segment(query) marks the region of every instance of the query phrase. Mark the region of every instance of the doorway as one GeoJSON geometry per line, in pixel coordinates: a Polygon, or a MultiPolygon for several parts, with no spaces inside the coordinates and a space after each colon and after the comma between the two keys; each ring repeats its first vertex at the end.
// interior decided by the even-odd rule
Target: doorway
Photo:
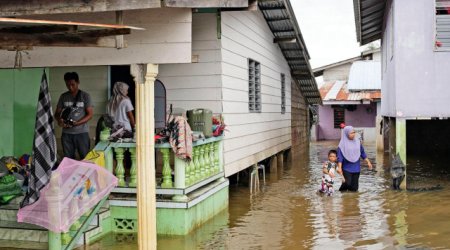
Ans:
{"type": "MultiPolygon", "coordinates": [[[[114,85],[117,82],[124,82],[128,84],[129,88],[128,95],[134,107],[135,107],[135,85],[134,78],[130,72],[130,65],[120,65],[116,66],[111,66],[110,71],[110,83],[109,94],[108,98],[112,97],[114,85]]],[[[158,78],[155,82],[154,92],[155,114],[155,132],[158,132],[165,127],[166,123],[166,89],[162,81],[161,82],[158,78]]],[[[135,114],[135,111],[132,112],[135,114]]]]}

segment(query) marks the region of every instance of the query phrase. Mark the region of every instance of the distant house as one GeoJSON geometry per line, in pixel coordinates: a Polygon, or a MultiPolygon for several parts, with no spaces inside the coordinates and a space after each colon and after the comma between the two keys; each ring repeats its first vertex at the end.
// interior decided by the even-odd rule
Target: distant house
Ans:
{"type": "MultiPolygon", "coordinates": [[[[358,41],[362,46],[381,38],[382,66],[382,88],[383,100],[381,111],[384,121],[385,150],[389,150],[392,156],[398,154],[404,163],[407,164],[407,155],[414,155],[414,159],[433,156],[436,160],[448,155],[450,148],[448,137],[450,133],[449,85],[450,47],[449,37],[450,1],[446,0],[416,0],[412,1],[390,0],[354,0],[355,21],[358,41]]],[[[406,178],[402,185],[406,189],[406,178]]]]}
{"type": "Polygon", "coordinates": [[[375,142],[377,138],[377,115],[379,113],[381,98],[381,83],[379,55],[379,50],[365,52],[360,56],[319,68],[314,70],[316,76],[323,75],[324,83],[320,88],[321,96],[323,100],[323,105],[318,108],[318,121],[313,131],[317,140],[339,140],[341,133],[340,125],[343,123],[355,127],[363,140],[367,142],[375,142]]]}

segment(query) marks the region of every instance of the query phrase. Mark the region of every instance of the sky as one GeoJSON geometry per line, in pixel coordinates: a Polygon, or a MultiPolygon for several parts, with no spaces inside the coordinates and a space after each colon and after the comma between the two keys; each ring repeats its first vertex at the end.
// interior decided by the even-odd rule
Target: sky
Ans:
{"type": "Polygon", "coordinates": [[[356,39],[356,31],[354,19],[353,0],[291,0],[291,4],[293,8],[308,50],[311,57],[310,63],[313,69],[319,67],[360,55],[361,49],[356,39]]]}

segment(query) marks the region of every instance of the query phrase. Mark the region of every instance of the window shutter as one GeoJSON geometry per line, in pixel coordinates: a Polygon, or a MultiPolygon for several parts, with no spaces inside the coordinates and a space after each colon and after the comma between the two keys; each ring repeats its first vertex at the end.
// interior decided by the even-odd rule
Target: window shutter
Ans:
{"type": "Polygon", "coordinates": [[[249,111],[252,112],[261,112],[261,80],[260,63],[255,61],[251,59],[249,59],[249,111]]]}

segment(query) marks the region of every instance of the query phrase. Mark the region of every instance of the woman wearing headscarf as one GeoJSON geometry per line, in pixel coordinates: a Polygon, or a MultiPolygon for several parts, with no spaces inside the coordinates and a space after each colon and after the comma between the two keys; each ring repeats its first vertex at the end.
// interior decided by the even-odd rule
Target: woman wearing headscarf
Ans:
{"type": "Polygon", "coordinates": [[[357,191],[359,186],[359,179],[361,167],[360,158],[364,159],[367,163],[369,170],[372,170],[372,165],[365,152],[363,147],[352,126],[345,126],[342,133],[340,142],[338,148],[338,172],[343,176],[345,180],[342,184],[339,190],[342,191],[357,191]]]}
{"type": "Polygon", "coordinates": [[[119,126],[123,126],[125,130],[132,131],[135,126],[135,121],[134,116],[132,112],[134,109],[130,99],[128,96],[128,91],[129,87],[126,83],[122,82],[115,82],[113,89],[113,95],[110,100],[108,106],[108,113],[114,120],[114,127],[119,126]]]}

